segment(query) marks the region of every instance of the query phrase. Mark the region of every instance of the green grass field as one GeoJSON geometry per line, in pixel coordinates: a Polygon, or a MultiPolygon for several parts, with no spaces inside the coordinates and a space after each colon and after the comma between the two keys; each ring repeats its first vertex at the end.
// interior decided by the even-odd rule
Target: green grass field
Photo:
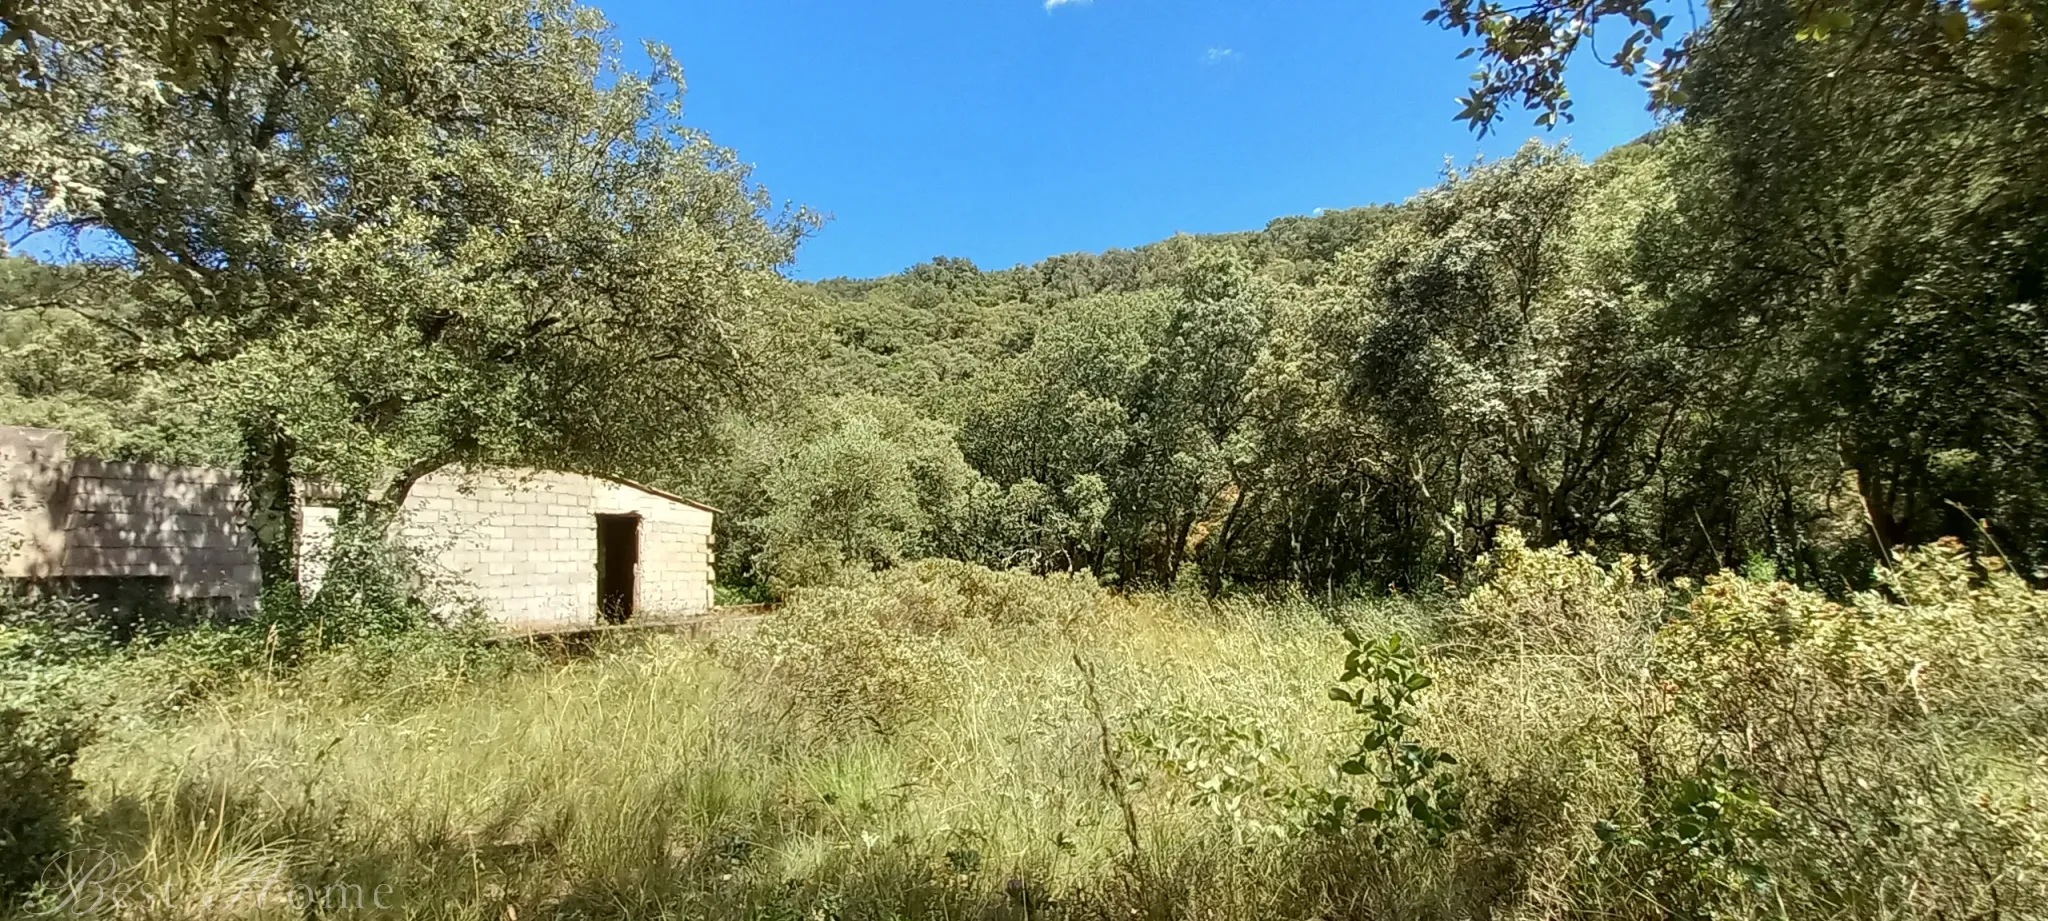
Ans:
{"type": "Polygon", "coordinates": [[[1791,588],[1733,579],[1704,587],[1655,587],[1576,557],[1544,552],[1512,558],[1489,588],[1457,602],[1378,601],[1328,611],[1302,602],[1112,596],[1088,585],[932,563],[803,597],[756,632],[703,640],[645,636],[568,657],[426,637],[342,647],[287,671],[259,668],[174,712],[115,721],[83,755],[76,846],[22,911],[43,916],[146,918],[938,918],[2025,917],[2044,906],[2041,736],[2040,595],[2009,585],[1920,602],[1892,633],[1859,632],[1854,643],[1882,652],[1873,672],[1850,674],[1833,626],[1875,623],[1872,606],[1845,620],[1791,588]],[[1440,773],[1453,816],[1427,822],[1404,804],[1379,817],[1356,811],[1397,781],[1400,746],[1368,738],[1374,719],[1330,698],[1350,651],[1345,624],[1367,643],[1399,631],[1428,682],[1401,711],[1402,739],[1456,756],[1440,773]],[[1779,639],[1768,660],[1739,655],[1752,624],[1779,639]],[[1943,616],[2005,631],[1967,642],[1943,616]],[[1893,652],[1916,657],[1913,674],[1886,685],[1893,652]],[[1366,745],[1358,774],[1337,769],[1366,745]]]}

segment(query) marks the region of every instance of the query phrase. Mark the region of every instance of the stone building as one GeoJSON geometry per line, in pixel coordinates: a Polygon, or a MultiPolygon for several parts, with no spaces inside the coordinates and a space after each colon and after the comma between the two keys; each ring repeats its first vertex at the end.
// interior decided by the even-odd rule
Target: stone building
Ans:
{"type": "Polygon", "coordinates": [[[58,431],[0,426],[0,577],[64,583],[107,599],[153,597],[232,610],[254,605],[259,585],[255,546],[238,513],[239,480],[232,472],[204,468],[106,461],[68,455],[68,435],[58,431]]]}
{"type": "MultiPolygon", "coordinates": [[[[493,617],[512,627],[525,629],[624,621],[636,615],[662,616],[703,612],[712,605],[713,508],[627,481],[571,473],[517,470],[449,471],[429,474],[414,485],[403,507],[402,530],[405,543],[428,556],[442,571],[458,579],[493,617]]],[[[335,508],[302,508],[303,581],[317,588],[323,550],[336,518],[335,508]]]]}
{"type": "MultiPolygon", "coordinates": [[[[713,604],[713,508],[624,480],[555,471],[450,469],[427,475],[410,492],[399,523],[403,538],[490,616],[513,629],[534,629],[703,612],[713,604]]],[[[250,609],[258,599],[259,574],[253,538],[246,528],[239,478],[234,472],[208,468],[114,462],[70,456],[64,432],[0,426],[0,578],[65,584],[106,599],[147,596],[230,611],[250,609]]],[[[317,590],[336,510],[309,504],[301,508],[302,580],[317,590]]]]}

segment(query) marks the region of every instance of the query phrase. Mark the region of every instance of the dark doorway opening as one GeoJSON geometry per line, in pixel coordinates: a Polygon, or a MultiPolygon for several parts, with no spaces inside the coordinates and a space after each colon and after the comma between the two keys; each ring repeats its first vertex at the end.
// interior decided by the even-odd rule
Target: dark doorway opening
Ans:
{"type": "Polygon", "coordinates": [[[637,515],[597,515],[597,556],[598,610],[600,621],[606,623],[624,623],[632,617],[634,610],[640,519],[637,515]]]}

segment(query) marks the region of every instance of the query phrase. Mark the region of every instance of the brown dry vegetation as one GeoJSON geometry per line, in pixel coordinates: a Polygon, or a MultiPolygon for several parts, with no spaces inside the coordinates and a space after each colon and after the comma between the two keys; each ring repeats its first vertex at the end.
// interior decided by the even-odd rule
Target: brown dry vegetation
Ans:
{"type": "MultiPolygon", "coordinates": [[[[667,637],[620,645],[565,662],[430,639],[346,645],[284,673],[256,668],[179,711],[115,725],[81,757],[78,849],[56,865],[32,910],[93,917],[801,918],[1128,917],[1243,918],[1707,917],[2018,918],[2048,912],[2048,825],[2034,805],[2048,787],[2041,760],[2048,597],[1946,545],[1904,555],[1881,593],[1838,603],[1771,581],[1724,574],[1702,585],[1655,583],[1633,568],[1509,541],[1478,589],[1459,600],[1363,602],[1332,611],[1297,601],[1111,595],[1090,584],[931,562],[803,596],[757,632],[707,643],[667,637]],[[1440,814],[1358,812],[1398,776],[1386,745],[1358,755],[1376,721],[1328,698],[1350,648],[1340,624],[1373,649],[1394,632],[1410,639],[1389,661],[1432,679],[1396,711],[1407,741],[1446,753],[1440,814]]],[[[167,650],[109,667],[161,694],[167,650]]],[[[1368,666],[1363,700],[1388,699],[1368,666]]]]}

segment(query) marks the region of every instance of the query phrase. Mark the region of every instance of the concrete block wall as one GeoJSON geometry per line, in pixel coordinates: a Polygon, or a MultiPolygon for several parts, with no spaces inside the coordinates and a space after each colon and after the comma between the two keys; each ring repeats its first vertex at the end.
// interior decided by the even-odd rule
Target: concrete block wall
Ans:
{"type": "Polygon", "coordinates": [[[60,575],[63,561],[67,487],[69,477],[68,434],[60,431],[0,426],[0,578],[46,578],[60,575]]]}
{"type": "Polygon", "coordinates": [[[219,469],[105,461],[82,458],[71,461],[63,570],[66,577],[147,577],[165,579],[173,600],[207,600],[236,609],[253,606],[260,595],[260,575],[254,538],[247,526],[239,477],[232,472],[219,469]]]}
{"type": "Polygon", "coordinates": [[[298,517],[299,582],[303,596],[309,598],[317,594],[323,582],[330,557],[333,535],[339,519],[339,508],[301,504],[298,517]]]}
{"type": "Polygon", "coordinates": [[[251,607],[258,598],[260,582],[253,538],[246,528],[238,477],[233,472],[206,468],[115,462],[69,456],[65,432],[0,426],[0,577],[32,579],[152,579],[160,583],[173,601],[205,601],[231,608],[251,607]]]}
{"type": "Polygon", "coordinates": [[[639,568],[636,580],[636,616],[685,614],[708,610],[712,601],[711,511],[613,481],[571,473],[522,470],[449,470],[423,477],[405,502],[402,527],[405,540],[466,586],[492,618],[522,629],[597,622],[597,514],[638,514],[642,518],[639,568]]]}
{"type": "Polygon", "coordinates": [[[657,614],[707,610],[713,605],[713,513],[705,508],[665,498],[627,484],[598,479],[594,513],[635,514],[641,517],[639,571],[636,581],[636,610],[657,614]]]}
{"type": "MultiPolygon", "coordinates": [[[[636,617],[685,614],[707,610],[713,604],[712,510],[620,481],[569,473],[499,469],[480,471],[449,469],[426,476],[411,491],[401,518],[402,535],[499,621],[522,628],[597,622],[597,516],[601,514],[636,515],[641,521],[635,603],[636,617]]],[[[148,579],[160,584],[174,601],[205,601],[232,609],[251,609],[260,597],[260,570],[237,473],[226,470],[106,461],[69,456],[64,432],[0,426],[0,579],[148,579]]],[[[301,508],[302,582],[317,591],[336,514],[332,508],[301,508]]]]}

